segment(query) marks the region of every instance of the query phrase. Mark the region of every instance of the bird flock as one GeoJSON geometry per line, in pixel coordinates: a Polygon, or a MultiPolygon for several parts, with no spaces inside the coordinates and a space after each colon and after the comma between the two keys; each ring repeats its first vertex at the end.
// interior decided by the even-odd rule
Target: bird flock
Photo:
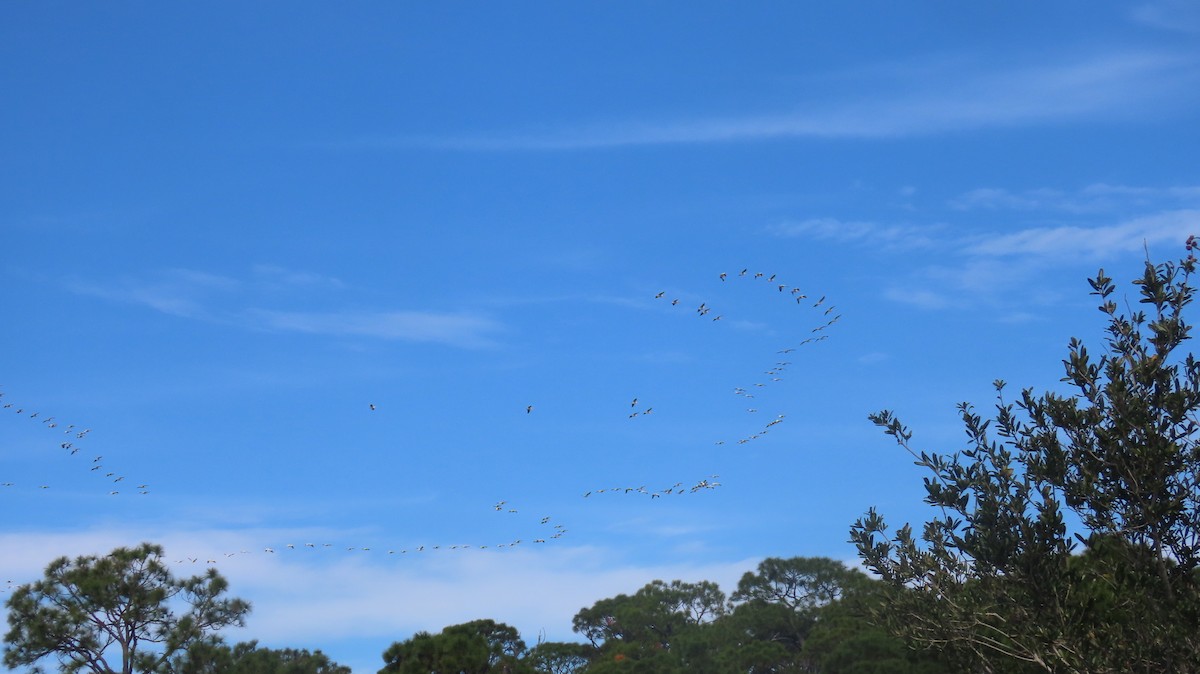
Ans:
{"type": "MultiPolygon", "coordinates": [[[[536,517],[536,529],[530,536],[482,544],[446,543],[378,547],[374,546],[348,546],[326,541],[290,542],[225,552],[215,556],[208,555],[184,556],[174,560],[180,564],[216,564],[225,559],[254,554],[309,554],[331,551],[362,554],[373,553],[391,556],[407,556],[445,551],[501,549],[509,549],[528,544],[543,544],[562,538],[568,529],[547,514],[536,517]]],[[[722,284],[740,279],[762,283],[795,306],[817,309],[824,307],[820,323],[801,339],[778,350],[772,363],[750,382],[732,388],[733,394],[744,400],[746,414],[759,415],[755,402],[756,394],[768,387],[782,383],[792,361],[780,360],[801,347],[828,339],[827,330],[841,319],[841,315],[832,304],[827,305],[824,295],[814,301],[800,288],[781,281],[775,273],[752,272],[747,267],[734,274],[723,272],[717,276],[722,284]]],[[[582,494],[584,499],[619,496],[643,497],[652,501],[670,499],[707,492],[721,487],[718,475],[714,474],[697,481],[678,481],[660,489],[650,489],[645,485],[594,488],[582,494]]],[[[4,392],[0,392],[0,408],[39,422],[48,430],[61,430],[66,437],[60,440],[59,448],[71,456],[87,457],[83,443],[92,430],[72,424],[63,424],[54,417],[27,410],[6,398],[4,392]]],[[[97,455],[84,465],[89,473],[105,481],[107,495],[135,494],[142,497],[151,495],[149,484],[142,483],[133,488],[124,475],[106,467],[103,456],[97,455]]],[[[787,415],[780,413],[766,420],[752,432],[735,440],[717,439],[714,445],[745,444],[760,439],[785,420],[787,415]]],[[[727,317],[706,300],[693,308],[696,317],[715,324],[727,317]]],[[[654,408],[634,396],[626,408],[629,419],[637,419],[654,414],[654,408]]],[[[682,307],[682,299],[668,297],[667,291],[658,291],[653,298],[672,308],[682,307]]],[[[496,512],[509,516],[519,514],[521,510],[502,500],[491,506],[496,512]]],[[[13,481],[0,482],[0,488],[12,489],[21,487],[13,481]]],[[[525,404],[523,413],[533,416],[536,404],[525,404]]],[[[369,403],[367,407],[372,414],[380,410],[377,404],[369,403]]],[[[37,484],[38,490],[50,490],[51,484],[37,484]]],[[[0,591],[6,593],[12,586],[11,579],[0,591]]]]}
{"type": "MultiPolygon", "coordinates": [[[[368,546],[345,546],[330,542],[292,542],[255,549],[243,549],[223,553],[220,557],[225,559],[248,555],[261,554],[316,553],[333,551],[358,554],[375,553],[387,556],[404,555],[475,549],[480,550],[514,548],[525,543],[536,544],[543,544],[563,537],[568,532],[564,524],[552,523],[551,516],[544,516],[539,519],[539,525],[546,528],[534,537],[527,539],[513,539],[493,544],[425,544],[387,547],[383,548],[368,546]]],[[[212,557],[187,556],[173,560],[178,564],[198,563],[213,564],[219,563],[221,559],[212,557]]],[[[508,502],[503,500],[492,506],[495,511],[510,514],[517,514],[520,510],[506,506],[508,502]]]]}
{"type": "Polygon", "coordinates": [[[688,487],[681,481],[660,490],[651,491],[644,485],[636,487],[627,486],[623,487],[603,488],[588,491],[583,494],[584,498],[605,493],[618,495],[623,494],[631,494],[646,495],[652,499],[666,496],[692,494],[705,490],[715,489],[721,486],[719,482],[714,481],[720,476],[714,474],[688,487]]]}
{"type": "MultiPolygon", "coordinates": [[[[59,448],[71,456],[86,456],[82,442],[92,432],[91,428],[82,428],[74,424],[62,424],[53,416],[44,416],[40,412],[28,410],[13,402],[8,401],[4,392],[0,392],[0,408],[39,422],[47,430],[62,428],[62,434],[68,436],[59,442],[59,448]]],[[[128,484],[125,476],[107,468],[103,462],[105,458],[101,455],[95,455],[87,466],[87,472],[105,481],[108,495],[117,496],[122,493],[122,483],[128,484]]],[[[150,494],[148,484],[138,484],[135,491],[140,495],[150,494]]],[[[7,480],[0,483],[1,488],[18,488],[23,485],[7,480]]],[[[37,484],[36,488],[42,490],[50,490],[51,484],[37,484]]],[[[129,493],[130,489],[126,488],[124,493],[129,493]]]]}
{"type": "MultiPolygon", "coordinates": [[[[724,272],[718,274],[721,283],[739,279],[762,283],[797,306],[802,307],[811,304],[810,309],[819,309],[824,306],[820,324],[812,328],[804,338],[777,351],[775,356],[785,356],[804,346],[825,340],[828,336],[827,330],[838,322],[842,316],[835,305],[827,303],[827,295],[822,295],[810,304],[808,295],[802,288],[783,282],[776,273],[751,272],[749,268],[744,268],[735,274],[724,272]]],[[[762,372],[765,378],[746,385],[735,386],[732,393],[745,399],[747,403],[745,410],[748,414],[757,414],[760,409],[752,402],[756,396],[755,392],[784,381],[784,375],[791,361],[777,359],[772,366],[762,372]]],[[[765,423],[762,427],[732,442],[741,445],[762,438],[775,426],[783,422],[787,415],[781,413],[765,423]]],[[[708,301],[702,301],[694,310],[698,318],[706,318],[711,314],[715,314],[709,321],[716,322],[726,315],[715,311],[708,301]]],[[[655,300],[667,301],[670,307],[678,307],[682,304],[679,298],[668,299],[667,291],[660,291],[653,296],[655,300]]],[[[726,439],[718,439],[713,444],[720,445],[731,444],[726,439]]]]}

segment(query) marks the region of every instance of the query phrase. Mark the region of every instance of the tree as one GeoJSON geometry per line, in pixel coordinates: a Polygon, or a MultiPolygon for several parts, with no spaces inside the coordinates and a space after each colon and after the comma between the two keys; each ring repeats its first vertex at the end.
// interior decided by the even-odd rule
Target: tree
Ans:
{"type": "Polygon", "coordinates": [[[528,652],[527,660],[538,674],[574,674],[585,671],[594,654],[594,648],[590,645],[579,643],[557,642],[546,641],[540,643],[528,652]]]}
{"type": "Polygon", "coordinates": [[[212,568],[206,574],[177,580],[163,563],[161,546],[144,543],[134,548],[118,548],[107,555],[56,559],[46,568],[43,579],[17,588],[7,602],[9,630],[5,637],[4,664],[10,668],[32,665],[35,672],[43,671],[36,663],[49,656],[57,657],[61,670],[70,674],[81,671],[97,674],[162,672],[167,669],[171,658],[210,633],[231,625],[241,625],[251,606],[240,599],[224,599],[228,583],[212,568]]]}
{"type": "Polygon", "coordinates": [[[851,535],[864,561],[890,585],[885,610],[879,613],[895,631],[921,644],[945,649],[967,666],[990,671],[1125,672],[1200,671],[1200,419],[1200,365],[1191,354],[1177,353],[1191,331],[1182,314],[1194,297],[1189,281],[1196,260],[1190,256],[1176,263],[1147,264],[1136,284],[1142,309],[1119,312],[1112,280],[1101,271],[1090,283],[1108,323],[1104,353],[1096,359],[1077,338],[1070,341],[1063,379],[1071,395],[1025,389],[1014,403],[1004,401],[1004,382],[998,380],[995,418],[985,420],[966,402],[959,407],[969,440],[966,449],[947,455],[913,450],[910,431],[888,410],[870,417],[929,471],[926,501],[942,514],[925,524],[919,540],[907,524],[889,538],[884,520],[873,508],[853,525],[851,535]],[[1069,512],[1079,529],[1069,533],[1064,512],[1069,512]],[[1083,555],[1076,554],[1076,542],[1086,546],[1083,555]]]}
{"type": "Polygon", "coordinates": [[[303,649],[279,649],[259,648],[256,641],[238,643],[232,648],[217,639],[207,639],[195,643],[173,664],[172,671],[176,674],[351,674],[350,668],[336,664],[319,650],[313,652],[303,649]]]}
{"type": "Polygon", "coordinates": [[[795,557],[791,558],[767,558],[759,564],[757,571],[744,574],[731,598],[735,608],[726,622],[738,641],[724,649],[726,659],[734,658],[738,669],[744,671],[798,672],[811,670],[806,657],[801,654],[802,648],[817,623],[822,609],[863,585],[867,579],[862,573],[845,567],[842,563],[826,558],[795,557]]]}
{"type": "Polygon", "coordinates": [[[485,619],[446,627],[437,635],[421,631],[406,641],[393,643],[382,655],[386,665],[380,670],[381,674],[480,674],[491,672],[514,674],[531,671],[523,659],[526,653],[526,646],[516,629],[508,625],[485,619]]]}
{"type": "Polygon", "coordinates": [[[832,558],[765,558],[755,571],[744,574],[731,598],[732,611],[715,624],[714,638],[718,671],[782,674],[790,672],[819,672],[823,674],[865,674],[869,672],[893,672],[897,673],[954,671],[938,664],[926,654],[907,649],[905,642],[872,623],[869,608],[878,604],[878,582],[832,558]]]}
{"type": "Polygon", "coordinates": [[[592,660],[586,671],[597,673],[614,671],[667,673],[671,672],[710,671],[704,667],[714,654],[710,628],[725,614],[725,595],[716,584],[708,581],[689,583],[677,580],[668,583],[656,579],[631,596],[623,594],[596,602],[592,607],[583,609],[573,618],[573,630],[587,638],[591,646],[592,660]]]}
{"type": "Polygon", "coordinates": [[[446,628],[443,634],[458,634],[470,638],[482,637],[486,646],[488,671],[511,671],[518,660],[525,655],[526,645],[516,628],[490,619],[482,619],[446,628]]]}
{"type": "Polygon", "coordinates": [[[883,582],[870,579],[859,573],[855,581],[838,599],[818,608],[815,622],[803,644],[800,658],[811,670],[825,674],[945,674],[961,671],[945,661],[940,652],[929,649],[918,650],[910,647],[904,640],[893,635],[872,620],[872,616],[882,609],[880,590],[883,582]]]}

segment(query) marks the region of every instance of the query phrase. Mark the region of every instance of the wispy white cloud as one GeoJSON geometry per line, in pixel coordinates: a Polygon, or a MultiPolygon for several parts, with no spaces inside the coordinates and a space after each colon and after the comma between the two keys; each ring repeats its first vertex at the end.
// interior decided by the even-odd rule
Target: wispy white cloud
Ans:
{"type": "Polygon", "coordinates": [[[912,248],[930,246],[934,241],[933,234],[941,228],[933,226],[927,227],[919,227],[907,225],[885,225],[872,222],[843,220],[827,217],[777,223],[767,227],[768,233],[785,238],[800,237],[847,243],[865,243],[870,245],[912,248]]]}
{"type": "Polygon", "coordinates": [[[1114,185],[1097,183],[1074,192],[1048,188],[1041,188],[1015,192],[1000,188],[980,188],[971,190],[951,200],[949,205],[956,210],[974,210],[1061,211],[1071,213],[1102,213],[1119,209],[1173,206],[1187,206],[1200,205],[1200,186],[1185,186],[1161,188],[1114,185]]]}
{"type": "Polygon", "coordinates": [[[1029,307],[1056,305],[1064,299],[1060,294],[1046,291],[1047,284],[1037,282],[1061,271],[1067,265],[1100,261],[1120,256],[1139,255],[1148,247],[1152,255],[1181,251],[1187,236],[1200,232],[1200,208],[1169,208],[1177,204],[1200,204],[1200,187],[1136,187],[1099,183],[1071,192],[1047,188],[1014,193],[1003,189],[972,190],[953,202],[959,208],[1002,208],[1026,211],[1039,216],[1051,211],[1097,212],[1142,209],[1143,216],[1120,217],[1110,213],[1105,223],[1093,224],[1095,213],[1075,224],[1028,227],[1004,231],[957,230],[946,226],[926,227],[818,218],[772,225],[767,232],[780,237],[797,237],[870,247],[907,245],[938,254],[936,258],[908,257],[918,265],[904,271],[894,266],[881,285],[882,296],[894,302],[928,310],[985,306],[1001,320],[1023,323],[1038,318],[1029,307]],[[1013,297],[1020,297],[1020,309],[1013,304],[1013,297]]]}
{"type": "Polygon", "coordinates": [[[500,323],[477,315],[410,311],[306,313],[252,309],[246,313],[254,324],[272,330],[336,336],[350,336],[423,342],[433,342],[468,347],[486,346],[492,343],[488,335],[501,330],[500,323]]]}
{"type": "Polygon", "coordinates": [[[341,280],[320,274],[291,270],[271,265],[257,265],[245,280],[193,270],[174,269],[152,274],[143,279],[125,278],[114,283],[74,280],[66,282],[66,287],[73,292],[112,301],[142,306],[168,315],[243,328],[320,335],[448,344],[454,346],[476,348],[491,345],[493,336],[502,330],[502,325],[488,316],[466,312],[397,310],[393,309],[302,311],[265,308],[260,304],[273,302],[282,293],[304,291],[306,300],[315,286],[337,292],[348,287],[341,280]]]}
{"type": "Polygon", "coordinates": [[[213,294],[237,291],[241,286],[240,282],[230,277],[185,269],[170,269],[155,274],[146,279],[123,278],[112,284],[104,284],[76,279],[66,281],[65,286],[73,292],[117,302],[144,306],[169,315],[187,318],[205,318],[209,315],[204,306],[213,294]]]}
{"type": "Polygon", "coordinates": [[[337,278],[310,272],[293,270],[270,264],[259,264],[252,267],[256,282],[272,286],[285,287],[304,287],[325,286],[335,288],[345,288],[346,284],[337,278]]]}
{"type": "Polygon", "coordinates": [[[1072,226],[1027,229],[1007,234],[993,235],[981,238],[965,246],[964,251],[970,255],[987,256],[1051,255],[1058,258],[1069,257],[1099,258],[1105,255],[1133,252],[1158,244],[1174,244],[1179,248],[1188,235],[1200,230],[1200,211],[1191,209],[1165,212],[1133,219],[1111,225],[1094,227],[1072,226]]]}
{"type": "Polygon", "coordinates": [[[1200,230],[1200,210],[1180,210],[1163,212],[1100,226],[1068,226],[1027,228],[1013,232],[961,237],[945,241],[939,262],[923,265],[890,281],[883,293],[888,300],[927,310],[986,307],[1002,322],[1026,322],[1037,319],[1036,307],[1056,306],[1064,300],[1063,294],[1042,281],[1071,264],[1100,261],[1142,252],[1148,246],[1155,255],[1155,248],[1181,251],[1186,236],[1200,230]]]}
{"type": "Polygon", "coordinates": [[[552,151],[651,145],[741,142],[796,138],[890,138],[1088,118],[1124,116],[1141,111],[1162,112],[1172,93],[1192,90],[1198,79],[1194,58],[1157,52],[1128,51],[998,70],[972,64],[955,68],[945,67],[894,69],[889,79],[882,78],[862,84],[862,89],[878,93],[852,100],[799,104],[795,110],[770,114],[749,114],[740,117],[679,119],[656,122],[634,121],[611,121],[525,133],[482,137],[405,137],[365,139],[344,145],[371,149],[417,147],[471,151],[552,151]]]}
{"type": "Polygon", "coordinates": [[[884,298],[898,303],[913,306],[921,309],[938,310],[952,307],[956,304],[947,294],[923,287],[904,287],[892,286],[884,290],[883,294],[884,298]]]}
{"type": "Polygon", "coordinates": [[[1014,210],[1032,210],[1045,208],[1052,203],[1061,204],[1065,195],[1059,190],[1039,189],[1016,193],[1000,188],[977,188],[963,194],[951,201],[951,207],[960,210],[968,210],[978,208],[993,210],[1007,209],[1014,210]]]}
{"type": "Polygon", "coordinates": [[[1156,29],[1193,34],[1200,33],[1200,5],[1190,0],[1157,0],[1151,2],[1142,3],[1131,10],[1130,16],[1134,21],[1156,29]]]}

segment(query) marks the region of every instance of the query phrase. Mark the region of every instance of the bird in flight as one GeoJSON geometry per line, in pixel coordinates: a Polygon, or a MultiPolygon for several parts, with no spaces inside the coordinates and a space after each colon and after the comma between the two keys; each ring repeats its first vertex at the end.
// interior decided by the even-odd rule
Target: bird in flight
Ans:
{"type": "Polygon", "coordinates": [[[375,411],[377,409],[376,405],[372,404],[369,404],[369,408],[371,411],[375,411]]]}
{"type": "Polygon", "coordinates": [[[533,406],[534,405],[528,405],[526,409],[526,413],[528,414],[532,412],[533,406]]]}

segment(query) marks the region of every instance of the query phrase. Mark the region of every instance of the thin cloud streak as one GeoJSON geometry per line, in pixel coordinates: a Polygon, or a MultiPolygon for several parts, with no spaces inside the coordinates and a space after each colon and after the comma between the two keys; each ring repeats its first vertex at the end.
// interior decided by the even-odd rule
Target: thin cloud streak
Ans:
{"type": "Polygon", "coordinates": [[[252,267],[257,281],[269,287],[289,288],[293,287],[302,288],[323,286],[340,289],[345,288],[346,284],[337,278],[309,272],[300,272],[269,264],[259,264],[252,267]]]}
{"type": "MultiPolygon", "coordinates": [[[[926,310],[940,310],[987,306],[1003,311],[1016,293],[1028,304],[1050,306],[1063,300],[1056,294],[1028,289],[1035,279],[1042,279],[1068,264],[1089,262],[1140,253],[1147,248],[1180,249],[1188,236],[1200,231],[1200,209],[1161,210],[1138,217],[1119,219],[1107,225],[1065,225],[1053,227],[1031,227],[1012,232],[955,236],[951,228],[939,228],[940,237],[923,235],[928,228],[817,218],[767,227],[767,231],[776,236],[805,238],[859,246],[899,245],[898,241],[943,251],[943,255],[958,262],[933,265],[890,276],[881,292],[884,299],[926,310]]],[[[1136,188],[1101,184],[1082,189],[1081,194],[1104,198],[1117,197],[1161,202],[1193,199],[1196,195],[1194,188],[1136,188]]],[[[1059,190],[1029,190],[1018,198],[1030,201],[1030,211],[1044,199],[1061,200],[1069,197],[1059,190]]],[[[1027,314],[1003,314],[1010,320],[1029,321],[1037,317],[1027,314]]],[[[1008,200],[1007,193],[986,195],[988,200],[1008,200]]]]}
{"type": "Polygon", "coordinates": [[[1027,229],[1010,234],[987,237],[965,247],[965,252],[979,256],[1041,256],[1098,258],[1107,255],[1137,251],[1148,245],[1173,243],[1180,247],[1187,236],[1200,229],[1200,210],[1187,209],[1154,214],[1108,226],[1096,227],[1069,226],[1027,229]]]}
{"type": "Polygon", "coordinates": [[[245,329],[444,344],[467,348],[494,347],[492,336],[502,331],[502,324],[484,315],[471,313],[403,310],[307,311],[283,311],[251,305],[287,290],[309,292],[317,286],[337,291],[346,289],[346,284],[335,278],[308,272],[298,272],[270,265],[258,265],[252,271],[252,280],[245,281],[194,270],[174,269],[158,273],[150,280],[125,279],[112,285],[76,280],[66,282],[64,287],[75,293],[121,303],[142,306],[167,315],[245,329]]]}
{"type": "Polygon", "coordinates": [[[881,225],[873,222],[857,221],[847,221],[834,218],[825,217],[779,223],[769,226],[766,230],[772,235],[785,238],[804,237],[843,243],[863,242],[877,247],[882,245],[907,248],[934,246],[935,241],[932,235],[939,227],[919,227],[903,225],[881,225]]]}
{"type": "Polygon", "coordinates": [[[944,236],[936,239],[923,233],[932,229],[862,222],[842,221],[831,218],[818,218],[768,227],[768,232],[781,237],[805,237],[811,239],[876,246],[881,243],[914,242],[929,246],[937,245],[949,251],[955,250],[978,259],[1019,256],[1052,256],[1058,259],[1075,258],[1097,258],[1107,255],[1135,252],[1151,244],[1181,244],[1190,235],[1200,230],[1200,209],[1180,209],[1164,211],[1121,221],[1107,226],[1072,225],[1028,228],[1009,233],[967,237],[944,236]]]}
{"type": "Polygon", "coordinates": [[[1139,5],[1132,10],[1130,15],[1133,20],[1155,29],[1192,34],[1200,34],[1200,6],[1191,0],[1157,0],[1139,5]]]}
{"type": "MultiPolygon", "coordinates": [[[[960,72],[930,88],[925,79],[912,74],[904,83],[909,90],[925,86],[925,91],[883,94],[872,99],[779,114],[663,122],[612,122],[519,135],[488,137],[406,137],[361,140],[343,145],[350,148],[379,149],[424,148],[465,151],[564,151],[654,145],[742,142],[795,138],[835,139],[840,138],[894,138],[978,129],[1062,121],[1092,116],[1118,116],[1142,109],[1160,112],[1167,94],[1190,88],[1196,79],[1192,59],[1150,52],[1103,55],[1066,64],[1030,67],[1006,72],[960,72]]],[[[884,81],[878,87],[895,85],[884,81]]]]}
{"type": "Polygon", "coordinates": [[[500,330],[500,324],[487,318],[471,315],[413,311],[312,313],[275,311],[254,309],[247,312],[251,323],[266,329],[324,335],[366,337],[382,339],[441,343],[466,347],[482,347],[494,344],[486,335],[500,330]]]}
{"type": "Polygon", "coordinates": [[[1073,193],[1057,189],[1041,188],[1015,192],[1000,188],[980,188],[969,191],[950,201],[950,208],[964,211],[976,209],[1030,211],[1045,210],[1060,211],[1077,214],[1109,212],[1120,209],[1134,207],[1161,206],[1168,203],[1185,206],[1200,205],[1200,186],[1186,186],[1159,188],[1143,187],[1097,183],[1085,187],[1073,193]]]}
{"type": "MultiPolygon", "coordinates": [[[[883,293],[885,299],[927,310],[959,309],[978,306],[1003,307],[1008,305],[1010,297],[1019,296],[1025,306],[1051,306],[1063,300],[1058,294],[1045,292],[1037,282],[1067,263],[1088,262],[1137,253],[1148,247],[1181,248],[1188,234],[1200,230],[1200,209],[1164,212],[1097,227],[1071,226],[1026,229],[1011,233],[948,241],[945,246],[959,258],[959,264],[933,266],[918,270],[907,279],[895,281],[883,293]]],[[[1010,312],[1000,314],[1010,321],[1028,321],[1035,317],[1025,312],[1018,316],[1010,312]]]]}
{"type": "Polygon", "coordinates": [[[121,303],[141,305],[162,313],[183,318],[206,319],[209,315],[204,306],[204,299],[215,293],[228,293],[238,290],[242,285],[234,278],[188,269],[169,269],[156,274],[156,278],[147,281],[125,278],[112,286],[79,280],[69,280],[65,282],[66,288],[75,293],[121,303]]]}

